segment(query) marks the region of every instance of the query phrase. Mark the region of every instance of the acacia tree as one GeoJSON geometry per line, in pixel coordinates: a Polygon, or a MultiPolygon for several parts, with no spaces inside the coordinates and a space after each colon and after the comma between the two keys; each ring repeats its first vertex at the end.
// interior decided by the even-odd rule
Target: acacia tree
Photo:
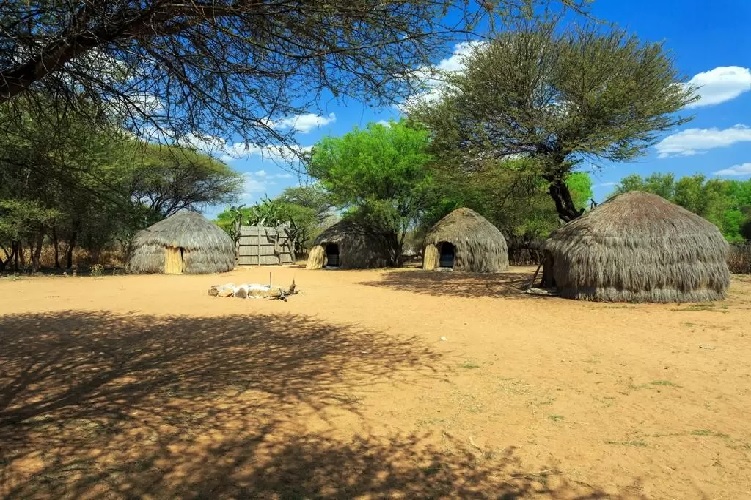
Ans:
{"type": "Polygon", "coordinates": [[[233,201],[241,189],[242,176],[223,163],[202,153],[182,147],[161,145],[131,141],[128,150],[121,161],[127,189],[133,202],[145,206],[149,224],[170,216],[181,210],[210,205],[224,204],[233,201]]]}
{"type": "MultiPolygon", "coordinates": [[[[30,90],[70,99],[82,96],[102,102],[111,113],[114,109],[129,116],[131,128],[143,125],[143,119],[178,136],[193,133],[237,135],[252,143],[287,142],[292,136],[281,133],[273,120],[308,109],[321,96],[350,96],[392,102],[409,92],[409,73],[428,62],[447,41],[469,30],[480,15],[510,14],[537,0],[392,0],[377,2],[369,0],[309,0],[290,3],[286,0],[243,1],[239,0],[115,0],[111,1],[13,0],[0,2],[0,102],[35,96],[30,90]],[[446,26],[441,21],[449,9],[465,13],[463,21],[446,26]]],[[[559,0],[565,4],[575,4],[580,0],[559,0]]]]}
{"type": "Polygon", "coordinates": [[[531,20],[477,48],[466,58],[466,71],[445,76],[449,87],[440,101],[419,104],[409,113],[412,118],[427,125],[433,132],[433,147],[438,156],[452,159],[467,172],[476,171],[488,162],[521,155],[532,159],[536,173],[545,180],[559,216],[565,222],[582,215],[583,207],[576,207],[565,181],[570,172],[583,160],[627,161],[643,153],[656,141],[657,134],[687,121],[674,113],[694,100],[693,89],[686,86],[660,43],[644,43],[616,27],[604,33],[601,26],[589,25],[562,30],[556,21],[531,20]]]}
{"type": "Polygon", "coordinates": [[[417,221],[430,200],[432,180],[428,167],[433,158],[427,151],[429,134],[427,130],[410,126],[405,120],[384,125],[371,123],[364,129],[356,129],[340,137],[326,137],[314,146],[307,166],[309,174],[320,181],[323,187],[330,192],[334,203],[341,207],[353,209],[353,214],[362,218],[370,228],[380,231],[388,241],[393,242],[393,263],[400,266],[403,244],[406,233],[417,221]]]}
{"type": "MultiPolygon", "coordinates": [[[[38,268],[42,245],[48,237],[55,250],[57,268],[59,266],[58,242],[66,242],[65,255],[66,267],[71,267],[74,247],[83,245],[94,254],[117,238],[124,242],[136,231],[181,209],[229,202],[240,190],[240,176],[218,161],[184,148],[143,144],[116,128],[90,122],[73,113],[64,114],[49,100],[49,106],[28,108],[16,120],[16,126],[0,136],[0,227],[0,248],[10,249],[0,260],[6,263],[24,255],[19,251],[23,241],[31,248],[32,268],[38,268]]],[[[7,104],[0,106],[0,122],[9,115],[7,104]]]]}

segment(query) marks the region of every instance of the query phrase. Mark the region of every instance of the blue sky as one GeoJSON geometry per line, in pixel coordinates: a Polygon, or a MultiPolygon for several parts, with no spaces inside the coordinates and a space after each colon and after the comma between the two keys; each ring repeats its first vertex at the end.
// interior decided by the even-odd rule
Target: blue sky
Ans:
{"type": "MultiPolygon", "coordinates": [[[[681,113],[694,116],[693,120],[664,135],[647,155],[629,163],[610,164],[596,170],[587,164],[581,167],[593,175],[595,186],[595,198],[601,202],[623,176],[635,173],[643,176],[655,172],[672,172],[678,177],[700,173],[709,176],[744,180],[751,178],[751,30],[747,29],[751,15],[751,0],[715,0],[710,3],[698,0],[596,0],[590,8],[595,17],[615,23],[646,41],[662,41],[673,57],[679,71],[694,83],[701,86],[699,103],[681,113]]],[[[400,113],[396,107],[373,108],[358,102],[349,100],[344,102],[331,101],[306,114],[277,121],[279,129],[294,127],[299,145],[309,147],[326,135],[338,136],[372,121],[399,119],[400,113]]],[[[266,195],[273,197],[287,187],[305,183],[306,179],[296,176],[293,168],[283,168],[267,157],[276,152],[259,150],[239,158],[224,157],[230,166],[244,175],[244,191],[240,203],[253,204],[266,195]]],[[[440,69],[460,70],[462,53],[467,49],[465,44],[447,48],[444,58],[435,62],[440,69]]],[[[212,217],[225,207],[209,207],[204,213],[212,217]]]]}

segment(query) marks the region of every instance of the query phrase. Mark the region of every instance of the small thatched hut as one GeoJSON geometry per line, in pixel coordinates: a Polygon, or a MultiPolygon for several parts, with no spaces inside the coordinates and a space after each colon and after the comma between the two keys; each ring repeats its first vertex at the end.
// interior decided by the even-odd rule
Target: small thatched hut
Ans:
{"type": "Polygon", "coordinates": [[[730,277],[726,261],[728,244],[716,226],[697,215],[656,195],[640,192],[631,192],[615,197],[555,231],[546,242],[544,248],[544,286],[555,286],[561,296],[569,298],[602,301],[657,302],[689,302],[717,300],[725,297],[730,277]]]}
{"type": "Polygon", "coordinates": [[[375,268],[392,266],[393,261],[392,255],[394,246],[390,245],[387,237],[369,229],[354,221],[345,219],[333,225],[321,233],[314,241],[307,263],[307,269],[333,268],[375,268]]]}
{"type": "Polygon", "coordinates": [[[429,270],[440,269],[484,273],[496,273],[508,270],[508,250],[506,241],[502,233],[485,218],[468,208],[459,208],[446,216],[433,226],[424,239],[423,269],[429,270]]]}
{"type": "Polygon", "coordinates": [[[235,245],[231,238],[221,229],[196,212],[180,212],[136,234],[133,243],[133,248],[129,264],[129,272],[138,273],[195,274],[224,272],[232,270],[235,264],[235,245]]]}

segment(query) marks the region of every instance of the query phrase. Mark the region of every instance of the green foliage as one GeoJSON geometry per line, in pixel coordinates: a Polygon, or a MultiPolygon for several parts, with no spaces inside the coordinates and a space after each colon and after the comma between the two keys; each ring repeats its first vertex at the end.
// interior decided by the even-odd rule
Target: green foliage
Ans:
{"type": "MultiPolygon", "coordinates": [[[[428,64],[458,36],[466,36],[480,21],[529,13],[537,0],[408,0],[373,2],[369,0],[289,2],[285,0],[243,1],[59,1],[13,1],[0,1],[0,103],[29,96],[39,89],[73,100],[80,94],[97,101],[108,113],[117,112],[132,126],[156,122],[181,133],[242,134],[247,142],[262,144],[292,141],[293,131],[281,135],[267,120],[308,112],[324,96],[346,96],[374,103],[395,103],[411,91],[407,75],[428,64]],[[450,23],[443,22],[448,11],[453,13],[450,23]]],[[[588,0],[560,0],[555,3],[578,8],[588,0]]]]}
{"type": "Polygon", "coordinates": [[[530,172],[545,180],[562,220],[571,220],[582,213],[565,184],[566,177],[582,159],[618,161],[630,160],[644,153],[656,140],[657,132],[667,130],[687,120],[674,114],[694,100],[693,89],[677,84],[682,80],[661,44],[645,43],[619,29],[592,25],[562,30],[553,22],[531,20],[510,29],[485,45],[479,46],[466,59],[466,71],[446,75],[448,90],[440,100],[416,106],[410,112],[411,119],[427,125],[433,133],[432,150],[440,157],[468,174],[476,173],[491,159],[502,159],[521,155],[536,160],[527,164],[530,172]]]}
{"type": "MultiPolygon", "coordinates": [[[[487,162],[483,169],[468,175],[449,166],[442,168],[435,166],[436,189],[435,199],[422,221],[421,228],[423,233],[442,217],[456,208],[467,207],[477,211],[500,229],[506,237],[528,241],[547,237],[549,233],[560,225],[558,215],[547,191],[547,184],[534,173],[534,166],[529,164],[533,159],[521,158],[499,162],[487,162]]],[[[576,206],[583,209],[589,206],[589,201],[592,196],[592,182],[588,173],[574,172],[567,177],[566,182],[575,198],[576,206]]]]}
{"type": "Polygon", "coordinates": [[[656,194],[687,209],[703,217],[716,225],[730,242],[740,242],[750,239],[748,231],[751,226],[751,180],[743,181],[716,179],[708,179],[703,175],[699,174],[683,177],[677,180],[673,174],[655,173],[643,178],[636,174],[624,177],[616,188],[613,195],[636,190],[656,194]]]}
{"type": "Polygon", "coordinates": [[[223,163],[200,152],[183,147],[153,144],[134,141],[128,144],[126,172],[128,179],[131,199],[142,201],[150,211],[153,222],[169,216],[180,210],[208,204],[221,204],[231,202],[241,189],[242,177],[223,163]]]}
{"type": "Polygon", "coordinates": [[[45,208],[41,203],[35,200],[24,200],[4,199],[0,201],[0,242],[5,242],[30,237],[36,231],[54,222],[59,215],[58,211],[54,209],[45,208]]]}
{"type": "Polygon", "coordinates": [[[410,126],[405,120],[388,125],[370,124],[364,129],[356,129],[339,138],[327,137],[314,146],[308,169],[309,174],[320,181],[322,186],[331,193],[332,201],[339,206],[352,209],[363,221],[382,232],[397,235],[398,247],[394,249],[396,255],[400,256],[404,235],[420,218],[431,198],[434,184],[427,166],[433,157],[427,152],[429,134],[427,130],[410,126]]]}
{"type": "Polygon", "coordinates": [[[45,108],[30,107],[20,115],[8,111],[7,106],[0,106],[0,122],[7,126],[0,138],[0,205],[1,223],[0,245],[17,248],[19,242],[32,243],[36,250],[47,240],[52,243],[67,242],[66,265],[70,267],[73,247],[83,246],[95,253],[115,241],[126,243],[136,231],[181,209],[227,201],[239,190],[239,177],[225,165],[196,152],[173,146],[158,147],[135,140],[107,121],[92,122],[58,108],[53,100],[45,108]]]}
{"type": "Polygon", "coordinates": [[[572,172],[566,177],[565,182],[571,194],[574,204],[577,209],[585,209],[594,196],[593,189],[593,184],[591,176],[584,172],[572,172]]]}
{"type": "Polygon", "coordinates": [[[287,225],[288,233],[293,244],[295,254],[299,254],[306,248],[316,231],[330,214],[331,204],[328,193],[318,184],[307,186],[288,187],[281,195],[273,199],[266,197],[255,205],[248,207],[231,207],[218,215],[216,223],[223,229],[236,241],[239,236],[239,226],[244,225],[261,225],[274,226],[287,225]]]}

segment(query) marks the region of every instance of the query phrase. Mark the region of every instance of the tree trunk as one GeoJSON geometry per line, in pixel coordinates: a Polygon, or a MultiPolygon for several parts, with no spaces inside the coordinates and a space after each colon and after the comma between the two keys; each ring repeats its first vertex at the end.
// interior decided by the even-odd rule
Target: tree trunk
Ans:
{"type": "MultiPolygon", "coordinates": [[[[26,262],[24,249],[23,242],[22,240],[19,240],[17,244],[17,253],[18,251],[17,257],[18,257],[20,261],[20,265],[21,269],[26,267],[26,262]]],[[[17,272],[18,270],[18,265],[16,270],[17,272]]]]}
{"type": "Polygon", "coordinates": [[[18,272],[19,270],[19,255],[20,241],[16,240],[11,243],[11,248],[12,248],[11,252],[14,263],[14,272],[18,272]]]}
{"type": "Polygon", "coordinates": [[[545,180],[549,182],[548,192],[554,201],[559,218],[565,222],[569,222],[574,220],[579,217],[584,213],[584,209],[577,209],[574,203],[569,190],[562,178],[559,176],[545,176],[545,180]]]}
{"type": "Polygon", "coordinates": [[[32,272],[35,273],[40,269],[41,265],[41,253],[44,241],[44,232],[40,230],[37,235],[36,240],[36,245],[33,251],[32,256],[32,272]]]}
{"type": "Polygon", "coordinates": [[[68,241],[68,247],[66,250],[66,268],[71,269],[73,265],[73,251],[76,245],[76,238],[77,234],[74,230],[71,235],[68,241]]]}
{"type": "Polygon", "coordinates": [[[56,227],[53,226],[52,231],[53,244],[54,248],[55,268],[60,270],[59,249],[59,242],[56,227]]]}

